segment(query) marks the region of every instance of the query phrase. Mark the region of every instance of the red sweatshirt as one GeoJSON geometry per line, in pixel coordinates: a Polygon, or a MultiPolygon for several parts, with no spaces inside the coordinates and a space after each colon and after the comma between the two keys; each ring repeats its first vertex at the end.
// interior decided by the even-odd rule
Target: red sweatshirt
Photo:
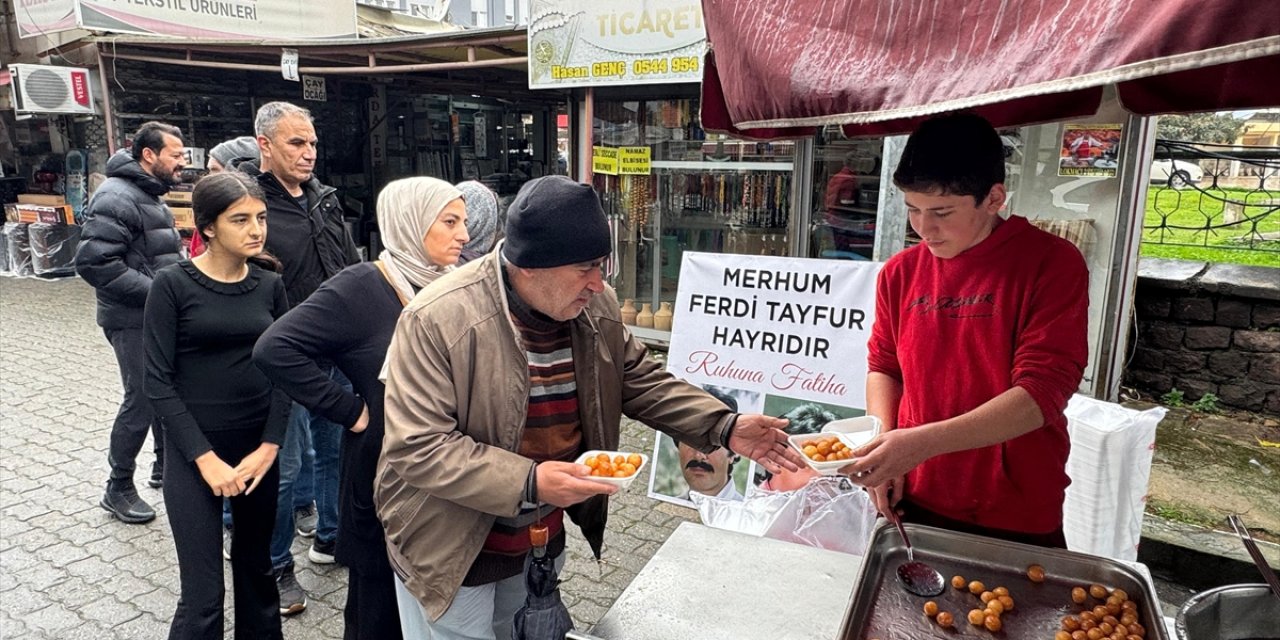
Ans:
{"type": "Polygon", "coordinates": [[[1048,533],[1060,528],[1067,476],[1064,470],[1070,446],[1063,411],[1081,381],[1087,358],[1088,273],[1080,252],[1067,241],[1032,227],[1024,218],[1012,216],[976,246],[951,259],[935,258],[923,244],[901,252],[888,261],[878,277],[875,321],[869,343],[869,371],[886,374],[904,384],[896,427],[909,428],[962,415],[1015,386],[1027,390],[1046,418],[1043,427],[1001,444],[942,455],[928,459],[908,475],[905,497],[922,508],[956,520],[1013,532],[1048,533]]]}

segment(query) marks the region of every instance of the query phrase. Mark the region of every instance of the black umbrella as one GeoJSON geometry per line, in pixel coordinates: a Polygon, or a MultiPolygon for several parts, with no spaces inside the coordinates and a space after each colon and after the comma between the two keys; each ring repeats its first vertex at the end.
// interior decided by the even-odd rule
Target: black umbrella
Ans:
{"type": "Polygon", "coordinates": [[[530,527],[530,537],[533,547],[525,578],[527,590],[526,603],[515,613],[512,640],[562,640],[574,627],[571,617],[561,597],[559,586],[560,582],[552,559],[547,557],[548,528],[540,522],[530,527]]]}

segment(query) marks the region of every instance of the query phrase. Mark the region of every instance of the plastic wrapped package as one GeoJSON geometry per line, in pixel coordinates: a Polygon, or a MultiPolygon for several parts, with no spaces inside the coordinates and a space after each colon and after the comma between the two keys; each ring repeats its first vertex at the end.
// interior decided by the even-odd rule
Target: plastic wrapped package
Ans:
{"type": "Polygon", "coordinates": [[[10,270],[13,275],[22,276],[34,275],[30,250],[28,223],[6,223],[3,228],[4,238],[10,263],[10,270]]]}
{"type": "Polygon", "coordinates": [[[81,227],[77,225],[33,223],[29,226],[30,249],[33,274],[43,277],[58,277],[71,276],[75,274],[74,264],[76,249],[81,233],[81,227]]]}
{"type": "Polygon", "coordinates": [[[1141,411],[1075,394],[1071,399],[1066,410],[1071,448],[1066,471],[1072,481],[1066,492],[1064,507],[1064,532],[1069,550],[1129,561],[1136,561],[1158,425],[1167,411],[1162,407],[1141,411]]]}
{"type": "Polygon", "coordinates": [[[12,266],[10,262],[9,255],[7,237],[0,237],[0,275],[10,275],[12,266]]]}
{"type": "Polygon", "coordinates": [[[790,492],[755,491],[742,501],[723,500],[691,493],[692,499],[705,525],[857,555],[864,554],[878,515],[867,493],[841,476],[820,476],[811,479],[805,487],[790,492]]]}

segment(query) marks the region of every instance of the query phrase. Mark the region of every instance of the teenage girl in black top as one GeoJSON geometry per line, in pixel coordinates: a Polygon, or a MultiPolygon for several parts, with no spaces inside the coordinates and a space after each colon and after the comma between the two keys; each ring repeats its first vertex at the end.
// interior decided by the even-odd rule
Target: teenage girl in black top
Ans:
{"type": "Polygon", "coordinates": [[[276,586],[271,570],[269,543],[274,523],[278,480],[276,453],[284,438],[289,402],[251,362],[252,347],[265,329],[288,309],[285,290],[273,259],[262,253],[267,230],[264,197],[258,184],[239,172],[226,172],[201,179],[192,193],[196,226],[207,247],[202,255],[158,271],[145,307],[146,391],[166,432],[167,464],[163,492],[179,562],[181,593],[170,629],[170,640],[222,639],[224,626],[221,533],[222,500],[229,497],[235,525],[232,555],[236,639],[282,639],[276,586]]]}

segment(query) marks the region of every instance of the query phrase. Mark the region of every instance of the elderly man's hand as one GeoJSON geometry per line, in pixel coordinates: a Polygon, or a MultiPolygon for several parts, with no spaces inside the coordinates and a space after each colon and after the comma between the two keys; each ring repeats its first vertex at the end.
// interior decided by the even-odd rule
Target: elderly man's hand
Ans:
{"type": "Polygon", "coordinates": [[[787,444],[787,435],[782,429],[788,425],[788,420],[756,414],[738,415],[729,440],[729,448],[736,453],[754,460],[770,472],[775,474],[784,471],[795,471],[805,464],[798,453],[787,444]]]}
{"type": "Polygon", "coordinates": [[[615,494],[619,488],[612,485],[587,479],[591,471],[590,467],[574,463],[554,461],[540,462],[536,468],[537,497],[539,501],[563,508],[577,504],[597,494],[615,494]]]}

